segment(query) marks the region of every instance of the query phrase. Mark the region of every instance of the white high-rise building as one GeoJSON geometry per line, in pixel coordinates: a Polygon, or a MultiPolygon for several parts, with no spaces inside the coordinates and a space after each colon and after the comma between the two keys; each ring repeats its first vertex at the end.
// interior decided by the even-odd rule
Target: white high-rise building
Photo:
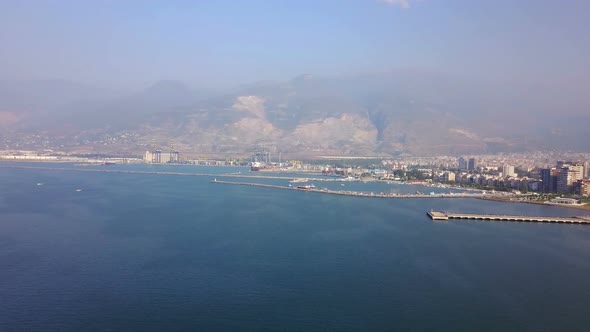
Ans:
{"type": "Polygon", "coordinates": [[[455,173],[451,172],[445,172],[443,176],[443,180],[446,182],[455,182],[455,173]]]}
{"type": "Polygon", "coordinates": [[[502,176],[505,178],[509,177],[513,177],[515,174],[515,170],[514,166],[510,165],[504,165],[502,169],[502,176]]]}
{"type": "Polygon", "coordinates": [[[144,162],[148,163],[152,163],[153,161],[153,155],[151,151],[146,151],[143,158],[144,162]]]}
{"type": "Polygon", "coordinates": [[[574,173],[574,177],[575,181],[580,180],[582,180],[584,176],[584,169],[583,165],[579,164],[575,165],[567,166],[568,169],[574,173]]]}

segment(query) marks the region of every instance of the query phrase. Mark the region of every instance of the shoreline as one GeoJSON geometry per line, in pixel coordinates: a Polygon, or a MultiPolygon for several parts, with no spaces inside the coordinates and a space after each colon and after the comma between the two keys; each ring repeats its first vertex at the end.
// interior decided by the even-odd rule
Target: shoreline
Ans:
{"type": "Polygon", "coordinates": [[[543,202],[538,201],[522,200],[513,200],[496,196],[497,197],[478,197],[478,199],[496,201],[508,203],[522,203],[540,205],[552,207],[556,207],[565,208],[588,211],[590,214],[590,206],[586,205],[579,205],[557,204],[551,204],[543,202]]]}
{"type": "MultiPolygon", "coordinates": [[[[305,191],[329,194],[360,197],[389,198],[471,198],[508,203],[521,203],[532,204],[587,211],[590,213],[590,204],[583,205],[553,204],[549,204],[544,202],[527,200],[514,200],[515,196],[484,194],[461,193],[428,195],[424,194],[393,194],[354,192],[314,189],[298,189],[301,191],[305,191]]],[[[233,174],[189,173],[146,171],[140,171],[105,169],[72,168],[44,167],[16,165],[4,165],[0,164],[0,168],[32,170],[66,171],[77,172],[111,173],[128,174],[187,176],[222,178],[242,178],[263,179],[286,180],[292,180],[294,177],[280,176],[247,175],[245,174],[233,174]]],[[[240,185],[245,185],[267,187],[271,187],[277,189],[294,189],[296,188],[243,182],[214,181],[212,182],[240,185]]],[[[338,178],[308,178],[307,181],[328,182],[337,182],[345,180],[338,178]]],[[[50,161],[55,164],[70,163],[72,161],[50,161]]],[[[460,187],[447,186],[444,188],[453,189],[465,189],[460,187]]],[[[45,161],[26,161],[32,163],[47,162],[45,161]]],[[[421,184],[423,187],[432,187],[426,184],[421,184]]],[[[409,184],[402,182],[396,182],[396,184],[409,184]]],[[[211,167],[229,167],[227,166],[208,166],[211,167]]],[[[473,191],[484,192],[475,188],[473,191]]],[[[389,181],[375,180],[379,182],[387,182],[389,181]]],[[[199,165],[188,165],[191,166],[205,166],[199,165]]]]}

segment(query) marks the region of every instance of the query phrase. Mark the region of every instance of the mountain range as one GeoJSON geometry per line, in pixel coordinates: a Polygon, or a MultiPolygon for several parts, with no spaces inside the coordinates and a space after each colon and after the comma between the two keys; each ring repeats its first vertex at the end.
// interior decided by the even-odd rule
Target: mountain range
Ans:
{"type": "Polygon", "coordinates": [[[166,148],[170,145],[187,154],[246,154],[263,147],[289,155],[308,156],[328,155],[373,156],[462,154],[549,149],[583,150],[589,147],[587,129],[590,124],[590,112],[585,112],[585,103],[568,103],[568,94],[548,94],[533,85],[508,85],[501,82],[458,78],[443,74],[416,70],[399,70],[380,73],[366,73],[326,77],[305,74],[283,82],[260,82],[221,91],[194,91],[179,81],[161,81],[138,93],[126,94],[68,81],[0,81],[0,127],[3,137],[26,137],[33,134],[65,138],[62,149],[80,152],[113,152],[117,150],[138,153],[153,147],[166,148]],[[122,137],[127,138],[107,147],[98,137],[122,137]]]}

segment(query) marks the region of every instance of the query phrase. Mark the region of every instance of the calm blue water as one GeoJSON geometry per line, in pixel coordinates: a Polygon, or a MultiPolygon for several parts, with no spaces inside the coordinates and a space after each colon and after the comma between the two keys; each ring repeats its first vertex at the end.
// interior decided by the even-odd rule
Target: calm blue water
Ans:
{"type": "MultiPolygon", "coordinates": [[[[305,192],[212,184],[211,178],[6,169],[0,169],[0,331],[84,331],[243,330],[316,331],[330,330],[525,331],[588,331],[590,316],[590,226],[466,221],[434,223],[424,213],[432,208],[452,211],[571,216],[581,212],[545,206],[491,202],[469,199],[436,199],[390,200],[331,196],[305,192]]],[[[194,173],[229,172],[226,168],[200,168],[194,173]]],[[[144,166],[115,166],[132,170],[144,166]]]]}

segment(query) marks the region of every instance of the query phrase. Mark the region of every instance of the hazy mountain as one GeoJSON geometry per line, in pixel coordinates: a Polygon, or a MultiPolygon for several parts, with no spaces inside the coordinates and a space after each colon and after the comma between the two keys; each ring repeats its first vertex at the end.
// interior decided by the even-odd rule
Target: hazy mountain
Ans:
{"type": "Polygon", "coordinates": [[[72,133],[82,130],[102,130],[106,131],[132,129],[137,127],[154,114],[170,112],[194,103],[208,95],[203,92],[195,92],[188,88],[184,83],[176,81],[159,81],[142,91],[128,95],[90,100],[86,99],[80,99],[63,104],[58,111],[49,113],[29,122],[30,128],[37,130],[47,130],[54,132],[66,131],[72,133]]]}
{"type": "Polygon", "coordinates": [[[157,114],[146,128],[146,132],[162,136],[173,130],[174,136],[188,150],[197,145],[199,150],[226,151],[244,151],[260,144],[270,145],[287,152],[306,152],[314,154],[353,154],[398,153],[431,154],[448,153],[452,154],[563,147],[571,149],[580,149],[587,146],[584,129],[590,122],[589,116],[577,115],[577,123],[573,124],[561,113],[551,113],[551,107],[523,97],[512,86],[509,90],[500,83],[459,79],[435,73],[408,70],[383,73],[363,74],[327,78],[302,75],[286,82],[265,82],[245,87],[224,96],[206,100],[172,113],[157,114]]]}
{"type": "Polygon", "coordinates": [[[116,92],[94,86],[63,80],[21,80],[19,81],[0,81],[0,128],[5,130],[21,128],[23,126],[29,126],[32,122],[36,121],[40,118],[59,116],[73,103],[79,101],[86,103],[96,100],[104,100],[116,97],[118,95],[116,92]]]}
{"type": "Polygon", "coordinates": [[[0,81],[0,109],[5,110],[42,112],[48,110],[59,110],[59,108],[70,103],[81,100],[92,100],[112,98],[118,94],[115,92],[93,86],[65,80],[22,80],[18,81],[0,81]]]}
{"type": "MultiPolygon", "coordinates": [[[[22,130],[43,130],[75,134],[86,131],[109,133],[128,131],[138,134],[135,148],[139,151],[149,144],[165,144],[173,137],[178,148],[187,152],[230,152],[235,153],[251,151],[259,145],[265,145],[291,154],[352,154],[357,155],[410,153],[415,154],[453,154],[548,148],[584,149],[588,147],[586,129],[590,121],[590,116],[577,114],[573,122],[563,113],[551,112],[560,105],[559,100],[542,103],[530,96],[530,91],[507,88],[499,82],[468,80],[425,71],[403,70],[397,71],[330,77],[318,77],[306,74],[284,82],[260,82],[235,88],[223,94],[198,93],[175,81],[161,81],[139,93],[123,97],[109,98],[81,90],[76,85],[50,97],[27,97],[21,94],[21,100],[31,99],[38,103],[47,102],[49,111],[34,119],[4,120],[21,123],[22,130]]],[[[5,89],[0,96],[8,95],[5,89]]]]}

